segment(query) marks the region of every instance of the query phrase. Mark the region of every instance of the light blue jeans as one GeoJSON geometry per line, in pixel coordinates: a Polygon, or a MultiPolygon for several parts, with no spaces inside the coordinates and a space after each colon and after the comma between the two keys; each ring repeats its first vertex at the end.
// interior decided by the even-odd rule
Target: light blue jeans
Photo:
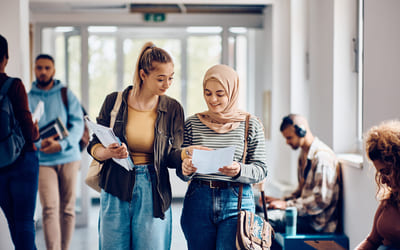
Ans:
{"type": "MultiPolygon", "coordinates": [[[[205,249],[228,250],[235,250],[237,219],[238,209],[237,211],[238,193],[239,187],[235,187],[231,186],[227,188],[211,188],[196,182],[191,182],[186,193],[181,218],[181,224],[188,246],[188,250],[201,250],[205,249]]],[[[255,209],[254,198],[251,186],[247,184],[243,184],[242,209],[248,210],[254,212],[255,209]]]]}
{"type": "Polygon", "coordinates": [[[135,165],[136,174],[135,179],[135,185],[131,202],[122,201],[118,198],[102,190],[101,193],[101,203],[99,221],[99,249],[104,250],[140,250],[144,249],[149,250],[169,250],[171,243],[172,221],[171,207],[166,211],[164,220],[153,217],[152,182],[154,179],[154,171],[151,165],[135,165]]]}

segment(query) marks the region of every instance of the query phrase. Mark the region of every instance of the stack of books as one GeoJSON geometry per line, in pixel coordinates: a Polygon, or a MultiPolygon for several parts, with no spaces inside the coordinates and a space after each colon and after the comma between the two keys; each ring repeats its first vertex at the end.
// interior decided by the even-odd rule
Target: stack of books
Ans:
{"type": "Polygon", "coordinates": [[[43,127],[39,129],[41,139],[47,138],[51,136],[54,136],[55,139],[60,140],[61,140],[68,136],[68,131],[66,127],[63,123],[61,119],[58,116],[56,119],[50,122],[46,125],[43,127]]]}

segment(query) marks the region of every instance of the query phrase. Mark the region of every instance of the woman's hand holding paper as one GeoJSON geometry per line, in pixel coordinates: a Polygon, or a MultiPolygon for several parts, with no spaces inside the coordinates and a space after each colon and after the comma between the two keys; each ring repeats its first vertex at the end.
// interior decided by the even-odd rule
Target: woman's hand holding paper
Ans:
{"type": "Polygon", "coordinates": [[[120,159],[124,159],[128,157],[129,155],[127,148],[125,144],[125,143],[120,144],[118,143],[113,143],[108,146],[109,147],[100,146],[96,147],[92,153],[96,159],[103,161],[113,158],[120,159]]]}
{"type": "Polygon", "coordinates": [[[186,176],[188,176],[192,174],[197,171],[197,167],[196,169],[192,163],[192,160],[187,158],[182,161],[182,173],[186,176]]]}
{"type": "Polygon", "coordinates": [[[129,155],[126,145],[123,142],[120,146],[118,143],[112,143],[106,148],[105,148],[107,153],[110,157],[107,159],[111,158],[124,159],[128,157],[129,155]]]}
{"type": "Polygon", "coordinates": [[[221,173],[227,176],[233,177],[237,176],[240,172],[241,168],[239,163],[235,161],[234,160],[230,166],[225,166],[221,168],[218,169],[221,173]]]}

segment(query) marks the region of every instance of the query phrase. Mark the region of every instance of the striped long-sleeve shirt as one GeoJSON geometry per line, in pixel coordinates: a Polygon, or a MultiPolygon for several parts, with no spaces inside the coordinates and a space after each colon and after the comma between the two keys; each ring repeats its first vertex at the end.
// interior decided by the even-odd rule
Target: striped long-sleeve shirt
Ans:
{"type": "Polygon", "coordinates": [[[194,145],[199,145],[208,147],[214,149],[224,148],[230,146],[235,146],[234,161],[240,162],[241,168],[239,176],[235,177],[231,177],[216,173],[217,174],[209,174],[205,175],[196,173],[189,177],[182,175],[178,169],[177,173],[179,177],[186,181],[192,178],[212,180],[218,180],[238,182],[251,184],[252,183],[257,183],[266,177],[267,173],[265,140],[263,127],[257,118],[252,116],[249,122],[247,155],[245,165],[242,162],[244,146],[245,128],[245,121],[241,122],[239,127],[229,132],[221,134],[212,130],[202,123],[196,115],[193,115],[186,120],[185,124],[184,139],[184,143],[183,147],[194,145]]]}

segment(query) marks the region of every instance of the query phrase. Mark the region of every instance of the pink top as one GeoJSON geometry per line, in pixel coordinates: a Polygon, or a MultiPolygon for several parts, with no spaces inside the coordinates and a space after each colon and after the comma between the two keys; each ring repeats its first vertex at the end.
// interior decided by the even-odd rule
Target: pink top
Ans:
{"type": "Polygon", "coordinates": [[[368,237],[357,246],[356,250],[373,249],[377,249],[381,245],[389,246],[394,247],[400,249],[400,208],[394,206],[390,204],[386,201],[382,201],[379,206],[375,214],[373,226],[372,230],[368,237]]]}

